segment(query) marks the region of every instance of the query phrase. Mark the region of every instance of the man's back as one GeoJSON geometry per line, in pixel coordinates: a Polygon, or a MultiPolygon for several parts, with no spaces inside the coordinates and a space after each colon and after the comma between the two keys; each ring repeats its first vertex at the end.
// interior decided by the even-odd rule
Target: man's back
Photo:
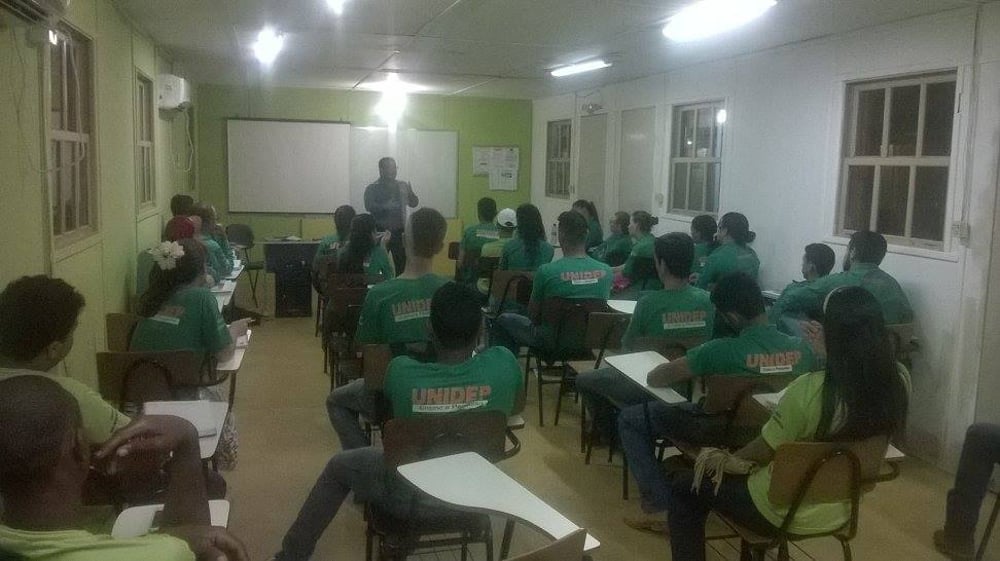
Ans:
{"type": "Polygon", "coordinates": [[[12,552],[28,559],[43,558],[48,561],[134,561],[140,559],[144,561],[195,561],[195,555],[184,541],[165,534],[153,534],[131,539],[117,539],[107,535],[93,534],[83,530],[31,531],[18,530],[0,524],[0,549],[12,552]]]}
{"type": "Polygon", "coordinates": [[[715,339],[688,351],[686,356],[690,370],[695,376],[714,375],[793,374],[798,375],[811,371],[816,367],[815,359],[810,346],[801,338],[789,336],[779,332],[776,327],[768,325],[753,325],[743,329],[737,337],[715,339]]]}
{"type": "Polygon", "coordinates": [[[636,337],[686,338],[690,337],[711,336],[715,314],[709,293],[701,289],[688,285],[680,289],[655,291],[642,298],[637,304],[628,328],[623,338],[623,345],[629,348],[636,337]]]}
{"type": "Polygon", "coordinates": [[[369,290],[363,305],[358,327],[357,338],[359,342],[377,344],[390,343],[404,343],[424,341],[428,339],[429,329],[427,323],[430,313],[431,298],[437,289],[449,281],[445,278],[432,274],[427,274],[417,278],[397,278],[375,285],[369,290]]]}
{"type": "Polygon", "coordinates": [[[866,263],[853,263],[849,270],[829,275],[795,289],[793,292],[783,293],[776,305],[780,304],[781,313],[807,313],[811,310],[821,310],[823,301],[827,294],[838,288],[845,286],[861,286],[873,294],[883,309],[886,324],[909,323],[913,321],[913,312],[907,297],[898,283],[893,277],[874,264],[866,263]]]}
{"type": "Polygon", "coordinates": [[[534,277],[532,299],[540,303],[548,298],[555,297],[574,299],[592,298],[597,299],[606,299],[610,296],[613,274],[609,266],[590,257],[566,257],[539,267],[534,277]]]}

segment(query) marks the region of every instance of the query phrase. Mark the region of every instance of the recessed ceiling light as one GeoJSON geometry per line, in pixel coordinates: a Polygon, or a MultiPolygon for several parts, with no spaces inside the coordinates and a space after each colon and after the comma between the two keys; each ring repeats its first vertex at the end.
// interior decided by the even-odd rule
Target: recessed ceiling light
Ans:
{"type": "Polygon", "coordinates": [[[268,66],[272,64],[283,47],[284,40],[284,36],[275,32],[274,28],[266,27],[260,31],[252,48],[255,56],[261,64],[268,66]]]}
{"type": "Polygon", "coordinates": [[[338,16],[342,15],[345,6],[348,0],[327,0],[327,3],[330,9],[338,16]]]}
{"type": "Polygon", "coordinates": [[[664,36],[675,41],[691,41],[704,38],[737,28],[759,17],[776,4],[777,0],[702,0],[685,8],[669,19],[663,30],[664,36]]]}
{"type": "Polygon", "coordinates": [[[586,72],[606,68],[611,66],[611,63],[607,62],[602,59],[596,59],[588,61],[557,68],[551,71],[550,74],[555,77],[562,77],[586,72]]]}

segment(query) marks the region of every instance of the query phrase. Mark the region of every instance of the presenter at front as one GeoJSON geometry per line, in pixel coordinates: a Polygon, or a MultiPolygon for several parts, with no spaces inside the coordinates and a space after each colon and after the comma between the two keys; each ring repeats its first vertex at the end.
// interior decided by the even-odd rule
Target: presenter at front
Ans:
{"type": "Polygon", "coordinates": [[[406,207],[417,207],[420,201],[408,181],[397,181],[397,163],[392,157],[385,157],[379,160],[379,180],[367,186],[364,195],[365,210],[373,216],[378,229],[392,233],[387,248],[392,254],[397,275],[404,270],[406,257],[402,238],[406,220],[406,207]]]}

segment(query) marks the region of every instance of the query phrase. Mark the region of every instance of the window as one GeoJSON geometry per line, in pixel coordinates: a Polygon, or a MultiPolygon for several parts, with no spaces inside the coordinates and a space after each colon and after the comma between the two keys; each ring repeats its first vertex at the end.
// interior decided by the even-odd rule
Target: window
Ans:
{"type": "Polygon", "coordinates": [[[83,35],[66,26],[59,26],[57,44],[49,45],[50,79],[50,133],[48,157],[48,168],[51,212],[53,232],[57,245],[64,245],[93,233],[98,225],[92,163],[93,99],[91,43],[83,35]]]}
{"type": "Polygon", "coordinates": [[[137,200],[140,207],[145,206],[155,205],[156,201],[154,165],[154,97],[152,80],[141,74],[137,74],[136,87],[136,164],[137,200]]]}
{"type": "Polygon", "coordinates": [[[846,234],[865,229],[879,232],[896,244],[943,249],[953,125],[956,100],[956,73],[946,73],[848,85],[846,114],[847,118],[839,202],[839,234],[846,234]]]}
{"type": "Polygon", "coordinates": [[[718,210],[721,170],[721,156],[724,128],[727,117],[723,101],[716,101],[691,105],[678,106],[674,109],[672,125],[671,174],[669,200],[670,212],[697,214],[705,213],[714,214],[718,210]]]}
{"type": "Polygon", "coordinates": [[[546,175],[545,183],[546,189],[546,196],[569,199],[570,193],[570,165],[571,143],[571,120],[566,120],[548,122],[547,137],[546,175]]]}

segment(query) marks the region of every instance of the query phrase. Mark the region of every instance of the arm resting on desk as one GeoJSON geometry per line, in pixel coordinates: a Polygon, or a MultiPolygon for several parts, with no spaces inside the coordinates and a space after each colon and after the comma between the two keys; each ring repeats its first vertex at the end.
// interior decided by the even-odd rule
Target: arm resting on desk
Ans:
{"type": "Polygon", "coordinates": [[[694,377],[693,372],[691,371],[686,357],[681,358],[658,366],[647,374],[647,384],[651,387],[668,387],[676,383],[686,381],[694,377]]]}

